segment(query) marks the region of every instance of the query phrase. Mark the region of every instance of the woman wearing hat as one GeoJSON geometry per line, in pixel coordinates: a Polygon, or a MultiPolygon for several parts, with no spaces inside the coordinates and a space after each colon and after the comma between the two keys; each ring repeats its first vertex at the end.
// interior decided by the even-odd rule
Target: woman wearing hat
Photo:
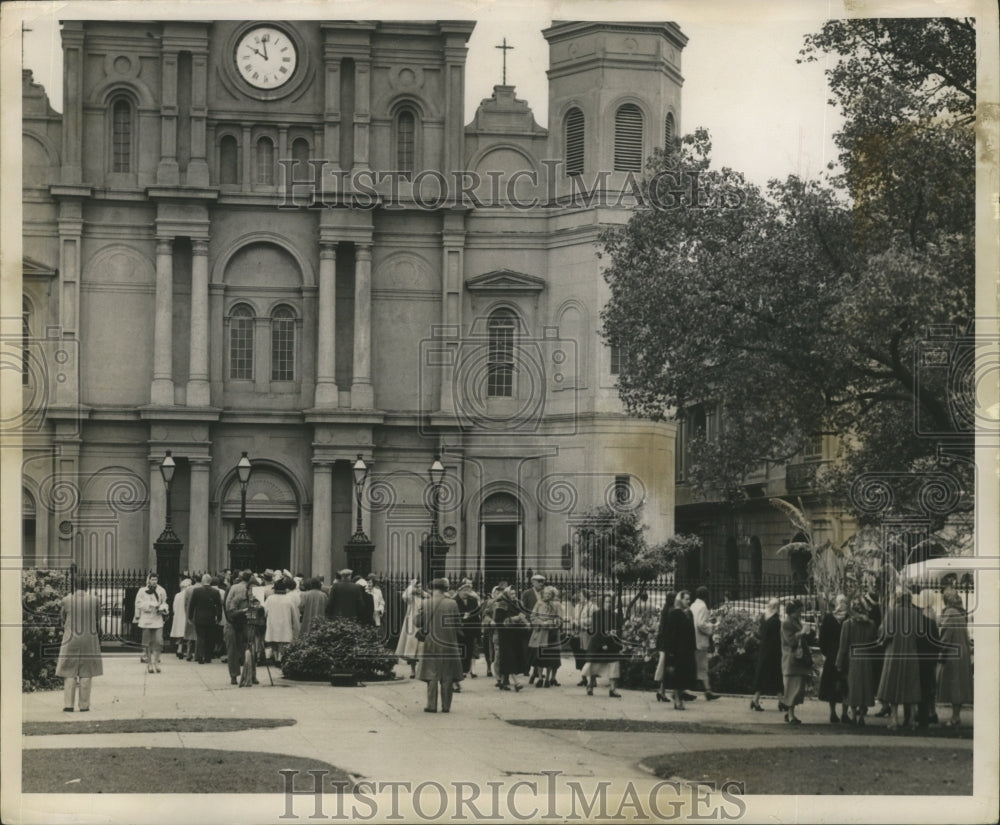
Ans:
{"type": "Polygon", "coordinates": [[[417,632],[416,617],[419,612],[423,598],[423,592],[418,579],[413,577],[402,595],[402,599],[407,608],[396,651],[396,656],[403,659],[410,667],[410,678],[414,679],[416,675],[416,666],[423,646],[421,641],[417,639],[417,632]]]}
{"type": "Polygon", "coordinates": [[[875,686],[873,660],[876,650],[876,628],[865,602],[860,597],[851,603],[848,616],[841,628],[841,634],[836,663],[839,672],[844,676],[846,688],[846,700],[853,711],[853,717],[855,725],[864,726],[868,708],[874,704],[875,686]]]}
{"type": "Polygon", "coordinates": [[[512,679],[515,692],[523,688],[517,677],[527,669],[524,640],[530,633],[530,627],[527,622],[513,586],[509,586],[498,594],[494,604],[493,617],[496,628],[498,652],[495,675],[498,679],[498,687],[502,690],[510,691],[512,679]]]}
{"type": "Polygon", "coordinates": [[[794,724],[801,724],[801,720],[795,716],[795,707],[803,702],[806,682],[812,676],[812,661],[806,632],[801,617],[803,606],[801,601],[794,599],[785,605],[785,619],[781,624],[782,669],[785,687],[784,704],[786,708],[785,721],[794,724]]]}
{"type": "Polygon", "coordinates": [[[185,656],[186,630],[185,591],[193,585],[190,578],[184,578],[180,583],[180,588],[173,598],[173,619],[170,633],[170,637],[176,640],[177,648],[176,657],[182,660],[185,656]]]}
{"type": "Polygon", "coordinates": [[[896,593],[893,605],[886,613],[882,623],[881,635],[886,644],[884,663],[876,697],[890,709],[889,730],[900,727],[899,712],[900,706],[916,704],[921,700],[917,651],[917,624],[914,619],[910,592],[901,590],[896,593]]]}
{"type": "Polygon", "coordinates": [[[273,594],[265,600],[263,605],[266,618],[265,643],[271,647],[274,652],[275,662],[280,666],[284,649],[297,637],[300,626],[299,610],[288,593],[286,581],[281,577],[274,584],[273,594]]]}
{"type": "Polygon", "coordinates": [[[529,644],[529,649],[534,657],[532,664],[545,671],[536,683],[536,687],[547,687],[559,685],[555,677],[561,662],[561,631],[562,627],[561,606],[557,600],[558,592],[554,586],[545,586],[531,616],[532,632],[529,644]]]}
{"type": "Polygon", "coordinates": [[[941,614],[940,626],[942,650],[937,681],[937,700],[952,706],[952,716],[947,725],[956,726],[961,723],[961,708],[963,704],[971,704],[973,700],[973,687],[971,653],[967,616],[963,608],[961,597],[955,589],[948,589],[944,595],[944,607],[941,614]]]}

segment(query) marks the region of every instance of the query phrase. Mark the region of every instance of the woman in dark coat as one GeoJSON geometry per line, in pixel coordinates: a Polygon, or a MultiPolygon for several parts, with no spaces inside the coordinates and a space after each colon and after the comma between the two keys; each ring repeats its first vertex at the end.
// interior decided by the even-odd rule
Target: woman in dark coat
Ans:
{"type": "Polygon", "coordinates": [[[911,617],[911,594],[905,590],[896,593],[895,604],[885,613],[880,634],[886,643],[885,657],[876,697],[890,708],[889,730],[900,727],[899,712],[900,706],[916,704],[921,700],[917,651],[917,629],[915,621],[911,617]]]}
{"type": "Polygon", "coordinates": [[[693,689],[697,680],[696,643],[694,622],[689,609],[691,598],[690,591],[683,590],[678,593],[675,599],[674,608],[668,613],[663,643],[666,655],[665,666],[670,674],[665,681],[673,690],[674,709],[684,710],[683,693],[689,689],[693,689]]]}
{"type": "Polygon", "coordinates": [[[588,678],[587,694],[592,696],[598,675],[609,678],[609,696],[613,698],[622,698],[616,690],[617,682],[620,675],[620,659],[622,647],[618,637],[619,626],[618,619],[613,607],[613,595],[605,594],[600,608],[592,614],[590,630],[592,634],[587,649],[587,661],[582,674],[588,678]]]}
{"type": "Polygon", "coordinates": [[[830,709],[830,723],[849,723],[850,719],[847,712],[847,703],[842,676],[837,667],[837,656],[839,652],[842,625],[847,617],[847,598],[843,595],[838,595],[835,600],[834,609],[823,617],[819,633],[819,646],[824,658],[818,694],[819,700],[828,702],[830,709]],[[836,707],[837,702],[841,703],[841,715],[838,719],[836,707]]]}
{"type": "Polygon", "coordinates": [[[786,708],[785,721],[791,724],[801,724],[801,720],[795,716],[795,707],[803,702],[806,683],[812,676],[812,662],[809,647],[809,638],[811,631],[807,631],[801,619],[803,605],[800,600],[794,599],[785,605],[785,617],[781,627],[782,657],[782,670],[785,687],[784,704],[786,708]]]}
{"type": "Polygon", "coordinates": [[[510,682],[512,678],[515,692],[523,688],[517,677],[527,669],[524,639],[530,635],[531,629],[524,616],[524,612],[517,598],[516,592],[513,587],[508,587],[497,596],[493,609],[493,618],[495,625],[498,646],[497,667],[496,675],[500,681],[498,687],[502,690],[511,690],[510,682]]]}
{"type": "Polygon", "coordinates": [[[877,633],[875,624],[868,613],[868,609],[862,599],[857,599],[851,606],[850,615],[842,625],[840,643],[837,658],[838,671],[844,676],[846,684],[846,698],[854,713],[854,723],[864,727],[867,710],[874,704],[875,684],[873,660],[876,653],[875,646],[877,633]]]}
{"type": "Polygon", "coordinates": [[[656,648],[659,653],[658,662],[654,676],[654,680],[657,684],[656,697],[658,702],[666,701],[666,691],[667,687],[666,680],[666,660],[667,656],[666,649],[667,627],[669,613],[673,610],[676,598],[676,593],[671,591],[666,594],[664,605],[661,611],[656,642],[656,648]]]}
{"type": "Polygon", "coordinates": [[[781,633],[780,604],[778,598],[771,598],[768,603],[761,621],[759,635],[760,640],[755,675],[755,693],[750,704],[752,710],[763,711],[760,701],[761,694],[782,697],[784,692],[781,663],[781,633]]]}

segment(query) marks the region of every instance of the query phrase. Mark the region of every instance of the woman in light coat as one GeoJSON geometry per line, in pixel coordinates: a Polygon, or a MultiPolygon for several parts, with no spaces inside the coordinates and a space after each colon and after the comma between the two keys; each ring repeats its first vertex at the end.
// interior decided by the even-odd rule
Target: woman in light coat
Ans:
{"type": "Polygon", "coordinates": [[[299,611],[294,601],[288,594],[284,580],[280,580],[275,583],[273,592],[266,600],[263,605],[266,618],[265,642],[273,650],[275,662],[280,665],[284,648],[297,637],[300,626],[299,611]]]}
{"type": "Polygon", "coordinates": [[[407,608],[396,651],[396,656],[405,660],[410,667],[410,679],[416,678],[416,666],[424,644],[416,639],[417,628],[416,619],[422,605],[423,595],[418,578],[413,578],[402,595],[402,599],[407,608]]]}
{"type": "Polygon", "coordinates": [[[801,724],[801,720],[795,716],[795,707],[803,702],[806,682],[812,675],[811,653],[808,649],[807,633],[801,620],[803,604],[798,600],[793,600],[785,605],[785,618],[781,625],[782,671],[785,687],[784,704],[787,709],[784,721],[794,724],[801,724]]]}
{"type": "Polygon", "coordinates": [[[103,675],[99,633],[101,612],[99,600],[87,591],[87,580],[81,576],[76,585],[76,590],[61,600],[61,619],[65,628],[56,667],[56,675],[64,678],[64,712],[73,712],[79,690],[79,712],[89,711],[92,677],[103,675]]]}
{"type": "Polygon", "coordinates": [[[185,655],[186,629],[187,622],[186,617],[185,590],[193,584],[188,577],[181,581],[179,590],[173,600],[173,619],[170,632],[170,638],[177,640],[177,658],[183,659],[185,655]]]}
{"type": "Polygon", "coordinates": [[[545,670],[544,677],[535,682],[537,687],[560,686],[555,677],[561,662],[561,642],[562,616],[561,605],[557,600],[558,592],[555,587],[546,586],[542,589],[540,599],[530,617],[532,630],[528,648],[533,654],[534,658],[531,664],[545,670]]]}
{"type": "Polygon", "coordinates": [[[160,659],[163,643],[163,630],[166,615],[169,611],[166,592],[158,583],[158,576],[154,572],[147,577],[147,586],[136,595],[134,620],[142,631],[142,642],[148,673],[160,673],[160,659]]]}

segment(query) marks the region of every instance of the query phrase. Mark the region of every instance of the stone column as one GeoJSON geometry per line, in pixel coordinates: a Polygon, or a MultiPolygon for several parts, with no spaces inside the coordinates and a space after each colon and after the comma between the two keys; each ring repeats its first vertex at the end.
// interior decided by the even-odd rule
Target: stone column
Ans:
{"type": "Polygon", "coordinates": [[[371,117],[370,110],[371,62],[369,58],[355,58],[354,156],[353,168],[354,172],[369,168],[369,132],[371,117]]]}
{"type": "MultiPolygon", "coordinates": [[[[192,53],[191,127],[191,151],[186,176],[186,185],[196,187],[207,187],[209,183],[209,173],[206,155],[207,96],[208,74],[208,52],[196,51],[192,53]]],[[[207,46],[207,29],[203,36],[207,46]]]]}
{"type": "MultiPolygon", "coordinates": [[[[189,461],[190,473],[190,486],[189,535],[187,539],[189,569],[209,570],[209,496],[210,458],[193,458],[189,461]]],[[[220,568],[229,566],[227,557],[225,564],[216,564],[220,568]]]]}
{"type": "Polygon", "coordinates": [[[82,178],[82,116],[83,96],[82,92],[84,35],[82,22],[67,21],[62,24],[64,109],[62,124],[62,155],[61,182],[65,184],[81,183],[82,178]]]}
{"type": "Polygon", "coordinates": [[[150,395],[150,404],[162,406],[174,406],[174,385],[172,371],[172,334],[173,312],[172,301],[173,281],[172,238],[158,238],[156,249],[156,282],[155,297],[153,378],[150,395]]]}
{"type": "Polygon", "coordinates": [[[210,397],[208,355],[209,344],[208,323],[209,300],[208,289],[208,241],[204,239],[192,239],[192,265],[189,378],[187,385],[186,403],[188,407],[205,407],[210,405],[210,397]]]}
{"type": "Polygon", "coordinates": [[[319,407],[338,407],[338,386],[335,381],[335,297],[336,267],[336,246],[331,243],[322,243],[320,250],[319,289],[317,334],[316,385],[314,406],[319,407]]]}
{"type": "Polygon", "coordinates": [[[179,181],[179,168],[177,158],[177,103],[178,55],[176,49],[162,54],[161,115],[161,156],[157,170],[157,183],[177,185],[179,181]]]}
{"type": "Polygon", "coordinates": [[[357,244],[356,249],[353,371],[353,381],[351,389],[351,408],[356,409],[370,409],[374,407],[373,389],[371,383],[371,269],[372,247],[367,244],[357,244]]]}
{"type": "MultiPolygon", "coordinates": [[[[166,505],[166,490],[160,468],[164,456],[161,449],[159,454],[149,456],[149,533],[146,551],[147,555],[146,562],[147,569],[155,569],[156,561],[156,553],[154,545],[165,527],[166,505]]],[[[155,451],[160,447],[154,447],[155,451]]],[[[182,570],[184,568],[182,559],[182,570]]]]}
{"type": "Polygon", "coordinates": [[[326,584],[332,583],[332,460],[320,459],[313,459],[313,496],[311,560],[309,566],[314,576],[324,575],[326,584]]]}

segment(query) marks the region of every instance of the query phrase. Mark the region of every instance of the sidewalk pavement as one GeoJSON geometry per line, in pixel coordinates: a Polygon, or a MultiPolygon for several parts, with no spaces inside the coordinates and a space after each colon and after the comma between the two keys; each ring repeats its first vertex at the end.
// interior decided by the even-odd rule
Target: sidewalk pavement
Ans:
{"type": "MultiPolygon", "coordinates": [[[[475,665],[480,678],[464,680],[448,715],[424,713],[425,684],[408,678],[409,668],[400,665],[395,682],[373,682],[362,688],[288,681],[272,666],[273,688],[263,667],[257,670],[261,685],[248,688],[231,687],[226,664],[199,665],[164,655],[161,674],[148,674],[137,653],[104,655],[104,675],[94,679],[91,711],[85,715],[62,713],[62,691],[23,695],[23,721],[98,721],[127,719],[201,717],[296,719],[295,726],[221,733],[60,734],[22,737],[23,748],[146,747],[202,748],[287,754],[331,763],[353,775],[380,781],[487,781],[560,770],[566,776],[612,779],[648,779],[639,764],[646,757],[663,753],[713,749],[765,747],[795,748],[871,746],[872,735],[801,735],[806,726],[830,727],[827,704],[810,699],[797,712],[804,724],[794,731],[784,724],[774,699],[765,700],[765,713],[749,711],[749,697],[726,696],[709,703],[701,696],[680,713],[669,703],[657,703],[653,692],[621,690],[621,699],[610,698],[603,679],[591,698],[576,684],[580,676],[567,656],[558,674],[561,687],[541,688],[526,685],[520,693],[497,691],[481,659],[475,665]],[[677,733],[554,730],[508,725],[509,720],[556,719],[610,719],[685,723],[677,733]],[[687,732],[690,724],[748,727],[745,733],[719,734],[687,732]]],[[[907,736],[878,736],[876,744],[972,748],[972,740],[907,736]]],[[[963,723],[972,725],[972,710],[963,710],[963,723]]],[[[280,776],[273,787],[259,791],[280,791],[280,776]]],[[[872,725],[884,724],[886,720],[870,719],[872,725]]]]}

